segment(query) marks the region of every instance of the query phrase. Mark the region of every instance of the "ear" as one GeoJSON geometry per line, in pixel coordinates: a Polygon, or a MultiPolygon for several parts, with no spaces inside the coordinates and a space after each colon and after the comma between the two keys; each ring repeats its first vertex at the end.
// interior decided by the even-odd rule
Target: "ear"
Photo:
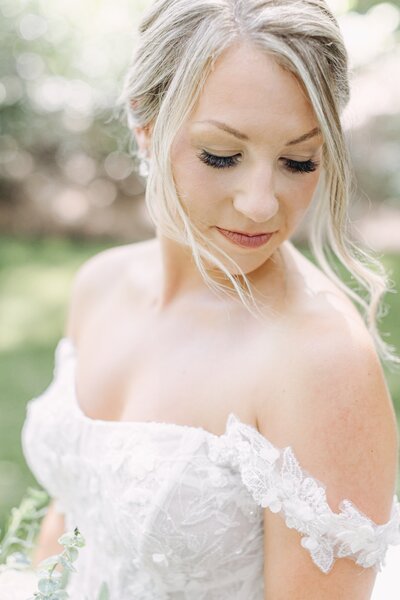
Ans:
{"type": "Polygon", "coordinates": [[[135,127],[134,130],[135,135],[140,151],[145,155],[149,155],[150,149],[151,136],[152,126],[148,125],[144,127],[135,127]]]}
{"type": "MultiPolygon", "coordinates": [[[[134,132],[140,151],[145,155],[149,155],[151,137],[152,129],[152,124],[149,124],[143,127],[139,126],[134,128],[134,132]]],[[[130,102],[132,108],[135,109],[138,105],[138,101],[133,98],[130,102]]]]}

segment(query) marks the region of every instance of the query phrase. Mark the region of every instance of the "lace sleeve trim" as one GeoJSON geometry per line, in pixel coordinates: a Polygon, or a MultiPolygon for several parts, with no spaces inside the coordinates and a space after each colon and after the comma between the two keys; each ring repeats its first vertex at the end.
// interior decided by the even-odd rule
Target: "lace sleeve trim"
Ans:
{"type": "Polygon", "coordinates": [[[300,467],[299,463],[290,447],[279,449],[275,447],[259,432],[253,427],[243,423],[232,414],[229,418],[227,428],[229,444],[239,467],[242,481],[258,505],[269,508],[272,512],[281,514],[289,528],[294,528],[302,534],[301,545],[308,550],[314,563],[326,574],[331,570],[336,558],[347,557],[366,568],[373,566],[379,572],[385,564],[385,556],[389,545],[400,544],[400,503],[394,494],[391,516],[388,522],[381,525],[375,523],[348,499],[342,500],[339,506],[341,512],[335,513],[328,504],[326,497],[326,486],[300,467]]]}
{"type": "Polygon", "coordinates": [[[57,376],[61,373],[66,364],[72,361],[75,356],[75,350],[72,344],[72,341],[67,337],[61,337],[58,342],[55,351],[55,361],[53,375],[57,376]]]}

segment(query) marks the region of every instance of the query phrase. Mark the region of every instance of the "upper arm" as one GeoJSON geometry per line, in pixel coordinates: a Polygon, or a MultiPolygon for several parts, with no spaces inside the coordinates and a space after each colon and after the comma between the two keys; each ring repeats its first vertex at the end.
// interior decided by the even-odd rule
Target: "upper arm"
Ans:
{"type": "Polygon", "coordinates": [[[49,503],[46,513],[42,520],[35,546],[32,558],[32,564],[35,569],[40,562],[51,555],[60,553],[63,551],[63,547],[59,544],[57,540],[66,530],[64,514],[58,511],[57,506],[57,500],[53,497],[49,503]]]}
{"type": "MultiPolygon", "coordinates": [[[[307,346],[313,351],[302,353],[301,358],[290,363],[291,375],[285,382],[280,408],[282,415],[277,435],[281,447],[290,446],[303,470],[324,486],[328,505],[336,513],[340,513],[340,502],[347,498],[363,513],[377,524],[386,523],[390,518],[391,508],[396,485],[398,446],[398,435],[395,414],[379,360],[371,341],[367,336],[351,336],[333,327],[328,328],[328,336],[320,335],[307,346]]],[[[268,507],[264,509],[264,571],[267,600],[283,600],[289,597],[293,600],[336,600],[340,599],[365,600],[372,591],[376,575],[374,567],[364,568],[349,557],[337,558],[329,572],[324,574],[311,559],[310,553],[301,545],[302,535],[294,528],[289,528],[280,514],[271,512],[268,507]]],[[[266,414],[260,405],[258,413],[259,430],[266,438],[271,438],[266,414]]]]}
{"type": "Polygon", "coordinates": [[[95,307],[111,291],[113,282],[119,277],[128,257],[130,246],[119,246],[104,250],[93,256],[84,262],[77,271],[72,282],[71,291],[68,305],[65,331],[65,335],[77,342],[79,335],[81,329],[95,307]]]}

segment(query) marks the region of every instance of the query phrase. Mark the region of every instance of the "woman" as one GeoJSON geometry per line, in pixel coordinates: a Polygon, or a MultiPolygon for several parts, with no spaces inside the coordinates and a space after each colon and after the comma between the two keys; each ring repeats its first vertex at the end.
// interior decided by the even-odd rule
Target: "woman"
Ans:
{"type": "Polygon", "coordinates": [[[378,356],[394,364],[399,362],[376,328],[377,309],[386,285],[384,270],[371,271],[346,235],[349,168],[340,115],[348,100],[347,57],[336,21],[322,0],[156,0],[144,16],[123,96],[142,160],[142,173],[148,172],[146,202],[156,227],[156,238],[102,252],[81,267],[74,282],[65,336],[58,344],[53,382],[42,396],[30,402],[22,437],[25,456],[37,478],[55,500],[43,524],[36,561],[55,551],[58,534],[77,525],[86,540],[68,589],[73,599],[94,599],[105,582],[113,599],[306,599],[369,598],[389,545],[400,543],[400,507],[395,493],[398,443],[395,414],[378,356]],[[322,270],[303,257],[289,240],[315,201],[311,244],[322,270]],[[324,248],[331,249],[370,294],[369,302],[350,290],[336,277],[326,260],[324,248]],[[363,319],[352,300],[364,309],[363,319]]]}

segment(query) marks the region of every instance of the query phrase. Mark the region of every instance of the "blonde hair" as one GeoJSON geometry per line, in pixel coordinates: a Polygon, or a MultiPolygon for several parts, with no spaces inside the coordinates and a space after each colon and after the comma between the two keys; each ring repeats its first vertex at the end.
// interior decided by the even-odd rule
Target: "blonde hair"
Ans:
{"type": "Polygon", "coordinates": [[[312,216],[310,235],[310,248],[319,266],[332,281],[359,305],[380,357],[392,367],[400,364],[394,348],[381,339],[376,321],[385,314],[380,303],[384,292],[393,291],[383,265],[374,257],[350,240],[348,207],[352,184],[349,158],[340,117],[349,100],[348,57],[337,21],[323,0],[155,0],[144,14],[140,23],[132,60],[119,101],[130,128],[152,126],[150,170],[148,176],[145,199],[150,216],[157,228],[170,238],[190,247],[196,265],[208,286],[218,294],[231,292],[231,288],[218,281],[218,273],[229,279],[235,290],[234,294],[256,318],[260,313],[249,281],[240,268],[228,255],[209,240],[191,223],[176,190],[171,167],[170,151],[175,135],[192,111],[217,58],[234,43],[248,41],[275,58],[278,63],[296,76],[308,95],[324,139],[323,164],[316,208],[312,216]],[[368,300],[346,285],[338,276],[328,251],[332,252],[361,286],[360,290],[369,293],[368,300]],[[208,249],[210,245],[232,263],[239,274],[231,274],[220,260],[208,249]],[[203,259],[216,267],[213,278],[203,259]]]}

